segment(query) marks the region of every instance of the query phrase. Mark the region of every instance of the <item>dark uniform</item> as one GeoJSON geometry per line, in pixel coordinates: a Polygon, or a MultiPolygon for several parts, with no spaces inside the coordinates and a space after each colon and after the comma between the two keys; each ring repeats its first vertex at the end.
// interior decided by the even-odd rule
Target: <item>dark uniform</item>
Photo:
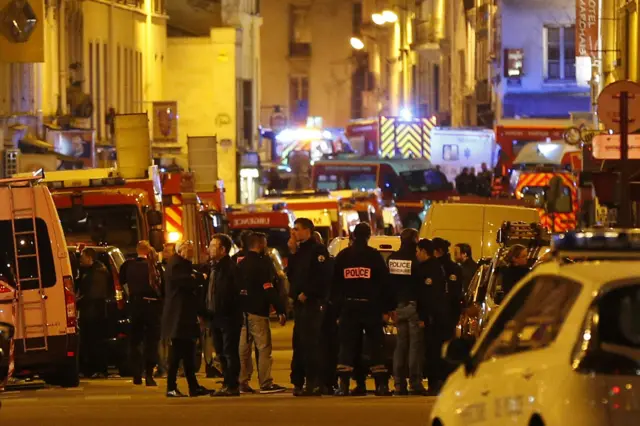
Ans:
{"type": "Polygon", "coordinates": [[[291,286],[289,295],[294,301],[294,308],[295,322],[293,334],[293,356],[291,364],[291,381],[297,392],[306,384],[308,393],[318,393],[320,387],[327,384],[326,376],[323,372],[321,361],[323,357],[322,348],[326,342],[322,332],[324,317],[327,306],[328,286],[331,275],[329,254],[325,246],[311,238],[301,244],[297,252],[291,257],[288,267],[288,274],[291,286]],[[303,293],[307,298],[304,303],[297,299],[303,293]]]}
{"type": "Polygon", "coordinates": [[[354,360],[357,355],[356,348],[364,330],[370,348],[371,364],[371,371],[376,379],[376,391],[379,395],[388,394],[387,370],[384,364],[383,347],[384,336],[381,320],[383,312],[391,311],[394,307],[389,288],[388,273],[385,261],[379,252],[365,243],[356,241],[353,245],[342,251],[336,258],[331,296],[339,316],[339,332],[340,348],[338,360],[338,373],[341,379],[338,395],[348,395],[349,379],[354,369],[354,360]]]}
{"type": "Polygon", "coordinates": [[[125,262],[120,271],[120,282],[128,286],[131,317],[131,359],[134,381],[139,383],[142,376],[143,363],[145,372],[147,378],[151,378],[155,367],[158,362],[158,352],[160,337],[160,324],[162,312],[161,292],[161,284],[159,272],[148,259],[139,257],[139,258],[125,262]],[[140,345],[144,342],[144,362],[140,345]]]}
{"type": "Polygon", "coordinates": [[[446,376],[447,365],[442,358],[441,352],[443,343],[447,340],[449,333],[447,328],[450,322],[451,312],[450,306],[447,302],[447,282],[445,272],[439,260],[435,258],[431,258],[417,265],[417,275],[420,286],[418,296],[418,310],[421,320],[425,322],[425,364],[423,371],[428,379],[430,392],[437,392],[442,381],[446,376]]]}
{"type": "Polygon", "coordinates": [[[455,330],[461,314],[463,297],[463,291],[462,268],[452,260],[450,254],[447,253],[438,259],[442,267],[446,277],[446,297],[450,312],[449,322],[447,325],[447,329],[448,333],[445,337],[449,340],[455,336],[455,330]]]}

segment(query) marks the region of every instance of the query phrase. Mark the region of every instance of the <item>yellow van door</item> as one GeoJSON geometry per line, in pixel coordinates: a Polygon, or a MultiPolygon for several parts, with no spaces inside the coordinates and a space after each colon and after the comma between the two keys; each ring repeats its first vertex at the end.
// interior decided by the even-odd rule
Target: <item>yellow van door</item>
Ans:
{"type": "Polygon", "coordinates": [[[482,248],[484,217],[483,205],[465,204],[435,204],[431,207],[421,230],[420,237],[432,239],[432,238],[439,237],[449,241],[452,247],[459,243],[465,243],[471,246],[474,258],[477,258],[482,248]]]}

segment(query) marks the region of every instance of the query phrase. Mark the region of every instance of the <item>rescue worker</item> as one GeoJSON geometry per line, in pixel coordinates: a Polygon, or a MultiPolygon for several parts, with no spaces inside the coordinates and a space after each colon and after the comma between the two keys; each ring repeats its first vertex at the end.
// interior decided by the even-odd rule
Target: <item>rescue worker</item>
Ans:
{"type": "Polygon", "coordinates": [[[106,302],[110,293],[110,277],[106,266],[98,260],[96,251],[91,248],[85,248],[82,252],[80,258],[80,269],[81,273],[78,304],[80,316],[80,330],[81,344],[83,351],[86,355],[85,374],[92,378],[108,377],[108,364],[105,340],[107,337],[105,332],[107,328],[107,306],[106,302]]]}
{"type": "Polygon", "coordinates": [[[384,334],[381,322],[385,314],[393,310],[393,298],[390,293],[388,271],[382,255],[368,244],[371,234],[371,227],[366,223],[360,223],[355,227],[353,244],[341,252],[336,259],[331,297],[338,313],[340,347],[337,370],[340,377],[340,384],[336,396],[349,396],[349,382],[354,369],[354,361],[356,354],[357,341],[362,338],[363,330],[370,348],[371,370],[376,382],[376,396],[389,396],[387,368],[385,366],[383,351],[384,334]]]}
{"type": "Polygon", "coordinates": [[[419,291],[424,284],[417,279],[417,246],[419,239],[418,230],[408,228],[403,230],[400,237],[401,241],[401,246],[399,250],[391,254],[388,260],[389,271],[395,292],[396,310],[393,316],[397,332],[397,341],[395,349],[393,366],[396,395],[408,395],[407,378],[413,395],[424,395],[426,391],[422,384],[423,374],[422,367],[424,356],[424,334],[425,322],[424,315],[419,314],[418,302],[420,297],[419,291]]]}
{"type": "Polygon", "coordinates": [[[151,245],[146,241],[140,241],[137,246],[137,258],[125,262],[120,271],[120,281],[128,290],[131,319],[131,335],[130,339],[131,351],[131,361],[133,373],[133,383],[141,386],[143,371],[145,375],[146,386],[157,386],[152,374],[158,361],[158,351],[160,339],[160,321],[162,313],[162,293],[160,276],[152,256],[151,245]],[[143,350],[141,346],[144,346],[144,359],[143,350]]]}
{"type": "Polygon", "coordinates": [[[242,323],[242,314],[239,299],[239,290],[236,278],[236,265],[229,256],[233,241],[225,234],[215,234],[209,245],[209,253],[213,263],[210,274],[205,300],[205,310],[210,326],[216,353],[220,356],[222,369],[224,376],[223,388],[213,394],[213,396],[240,396],[239,383],[240,365],[239,348],[242,323]]]}
{"type": "Polygon", "coordinates": [[[240,340],[240,358],[241,362],[240,383],[240,392],[245,393],[255,393],[249,385],[251,377],[251,354],[255,342],[259,354],[258,359],[258,376],[260,384],[260,392],[265,394],[283,392],[285,388],[274,383],[271,373],[272,365],[272,345],[270,323],[270,307],[274,306],[281,325],[284,326],[286,322],[285,310],[277,291],[273,283],[273,267],[268,260],[262,254],[263,250],[262,243],[265,236],[255,233],[250,237],[246,247],[248,251],[245,258],[238,265],[238,273],[237,277],[240,293],[240,298],[244,319],[240,340]]]}
{"type": "Polygon", "coordinates": [[[462,282],[462,289],[465,294],[468,292],[470,284],[478,268],[478,263],[473,259],[471,245],[464,243],[458,243],[454,249],[454,257],[456,262],[460,265],[462,274],[461,276],[462,282]]]}
{"type": "Polygon", "coordinates": [[[428,380],[428,395],[437,395],[447,374],[449,366],[443,359],[441,354],[443,343],[448,340],[449,333],[447,329],[450,321],[450,307],[446,302],[447,298],[446,291],[447,282],[444,269],[434,255],[434,246],[431,240],[423,239],[418,242],[416,252],[416,258],[418,262],[416,274],[419,285],[418,294],[418,304],[419,320],[424,324],[425,346],[424,358],[425,362],[423,371],[428,380]]]}
{"type": "Polygon", "coordinates": [[[182,361],[185,376],[188,384],[190,397],[209,395],[210,391],[199,385],[196,376],[195,366],[196,354],[196,341],[199,337],[204,326],[203,322],[199,320],[198,314],[200,305],[199,294],[200,280],[205,279],[202,275],[194,271],[192,261],[194,250],[194,244],[190,240],[176,244],[176,254],[169,259],[165,273],[166,295],[162,317],[162,337],[171,341],[169,353],[169,360],[166,396],[172,398],[185,397],[177,388],[177,377],[179,365],[182,361]]]}
{"type": "Polygon", "coordinates": [[[298,244],[297,249],[290,259],[287,272],[291,286],[289,295],[294,301],[294,311],[295,321],[292,340],[293,354],[291,365],[291,382],[294,386],[293,396],[321,396],[324,384],[322,366],[322,343],[324,339],[322,332],[330,274],[329,254],[325,246],[319,243],[314,236],[314,223],[307,218],[299,218],[295,220],[293,234],[298,244]]]}

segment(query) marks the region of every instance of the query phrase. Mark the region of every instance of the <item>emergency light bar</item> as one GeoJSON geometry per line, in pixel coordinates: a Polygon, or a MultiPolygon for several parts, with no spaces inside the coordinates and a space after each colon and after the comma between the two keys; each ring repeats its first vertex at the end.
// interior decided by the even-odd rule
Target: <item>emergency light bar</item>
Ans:
{"type": "Polygon", "coordinates": [[[287,190],[283,191],[270,191],[264,194],[264,198],[279,198],[283,197],[292,198],[305,198],[315,196],[321,196],[326,197],[330,196],[330,191],[326,190],[310,190],[292,191],[287,190]]]}
{"type": "Polygon", "coordinates": [[[272,205],[265,204],[263,205],[257,205],[253,204],[249,205],[233,205],[227,206],[226,211],[229,213],[235,213],[233,212],[242,213],[256,213],[277,212],[285,210],[287,206],[286,203],[275,203],[272,205]]]}
{"type": "Polygon", "coordinates": [[[499,230],[498,230],[496,239],[497,243],[507,246],[511,246],[517,244],[525,244],[533,242],[542,245],[548,245],[550,241],[550,237],[547,231],[538,223],[514,222],[504,222],[499,230]]]}
{"type": "Polygon", "coordinates": [[[640,259],[640,229],[608,229],[604,230],[600,229],[594,230],[573,231],[562,234],[554,235],[552,241],[552,249],[554,254],[558,257],[570,258],[609,259],[640,259]]]}
{"type": "Polygon", "coordinates": [[[126,179],[119,177],[108,177],[110,178],[88,179],[82,179],[59,181],[52,181],[46,182],[47,186],[51,189],[63,189],[72,188],[89,187],[94,188],[98,187],[121,186],[126,184],[126,179]]]}

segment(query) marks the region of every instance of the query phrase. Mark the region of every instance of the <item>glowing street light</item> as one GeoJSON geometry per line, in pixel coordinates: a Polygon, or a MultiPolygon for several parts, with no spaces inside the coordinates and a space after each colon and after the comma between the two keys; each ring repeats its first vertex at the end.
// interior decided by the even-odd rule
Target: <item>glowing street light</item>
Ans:
{"type": "Polygon", "coordinates": [[[384,10],[382,13],[382,17],[384,18],[385,22],[392,23],[394,23],[398,21],[398,17],[396,13],[390,10],[384,10]]]}
{"type": "Polygon", "coordinates": [[[376,25],[380,25],[381,26],[385,24],[387,22],[383,14],[379,13],[374,13],[372,16],[372,20],[376,25]]]}
{"type": "Polygon", "coordinates": [[[350,42],[351,46],[355,49],[357,50],[361,50],[364,49],[364,42],[360,39],[356,37],[351,37],[350,42]]]}

